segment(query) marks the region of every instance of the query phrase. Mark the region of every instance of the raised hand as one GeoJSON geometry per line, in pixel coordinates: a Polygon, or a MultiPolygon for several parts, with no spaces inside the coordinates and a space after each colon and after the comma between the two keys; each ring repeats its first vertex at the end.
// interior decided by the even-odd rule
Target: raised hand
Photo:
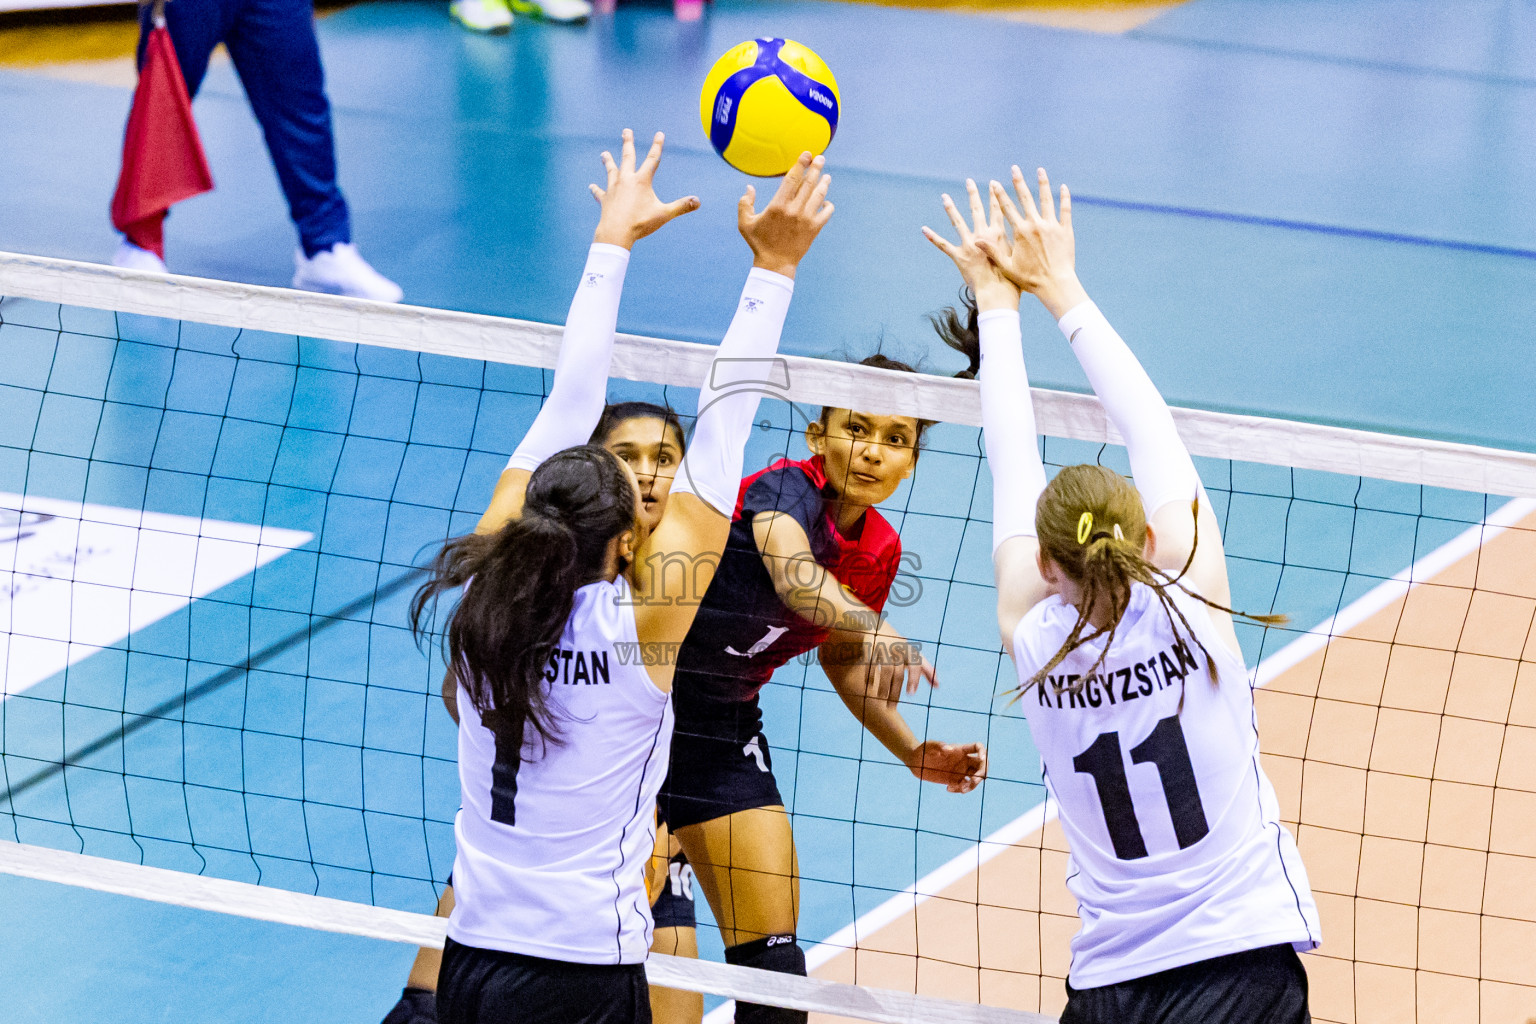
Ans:
{"type": "Polygon", "coordinates": [[[1038,208],[1019,167],[1014,165],[1012,172],[1014,186],[1024,210],[1022,214],[999,182],[992,181],[990,187],[994,202],[999,203],[1014,233],[1011,250],[1004,252],[985,240],[980,245],[1004,275],[1020,289],[1033,293],[1057,319],[1088,297],[1075,275],[1075,243],[1072,226],[1070,192],[1064,184],[1060,189],[1060,217],[1053,203],[1050,183],[1044,168],[1038,169],[1039,204],[1038,208]]]}
{"type": "Polygon", "coordinates": [[[784,178],[775,196],[760,214],[755,211],[756,190],[750,184],[738,204],[738,228],[754,254],[754,266],[793,277],[797,266],[834,212],[834,207],[826,198],[831,179],[830,174],[823,174],[824,158],[820,156],[813,158],[808,152],[803,154],[784,178]]]}
{"type": "Polygon", "coordinates": [[[972,220],[969,226],[948,193],[942,196],[944,208],[959,236],[959,244],[952,243],[926,226],[921,229],[930,242],[955,262],[967,286],[976,297],[979,310],[983,312],[994,309],[1018,309],[1020,288],[1010,280],[988,254],[988,250],[1005,255],[1011,248],[1007,235],[1002,207],[996,194],[991,197],[990,211],[985,211],[975,182],[968,178],[966,183],[972,220]]]}
{"type": "Polygon", "coordinates": [[[691,195],[666,204],[658,199],[652,184],[663,152],[664,134],[657,131],[646,157],[637,168],[633,132],[624,129],[620,161],[616,164],[610,152],[604,151],[601,155],[606,171],[606,189],[590,184],[589,189],[603,208],[593,242],[613,244],[629,248],[638,240],[651,234],[674,218],[699,208],[700,200],[691,195]]]}
{"type": "Polygon", "coordinates": [[[987,775],[987,750],[981,743],[951,744],[935,740],[927,740],[915,747],[905,760],[910,771],[920,780],[944,784],[951,793],[968,793],[975,789],[987,775]]]}

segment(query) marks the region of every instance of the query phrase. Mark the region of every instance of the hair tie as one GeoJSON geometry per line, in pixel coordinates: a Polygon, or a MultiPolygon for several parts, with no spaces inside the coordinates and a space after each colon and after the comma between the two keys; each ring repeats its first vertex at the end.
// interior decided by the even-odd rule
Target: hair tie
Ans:
{"type": "Polygon", "coordinates": [[[1091,511],[1084,511],[1080,516],[1077,527],[1077,540],[1080,545],[1085,545],[1088,541],[1092,530],[1094,517],[1091,511]]]}

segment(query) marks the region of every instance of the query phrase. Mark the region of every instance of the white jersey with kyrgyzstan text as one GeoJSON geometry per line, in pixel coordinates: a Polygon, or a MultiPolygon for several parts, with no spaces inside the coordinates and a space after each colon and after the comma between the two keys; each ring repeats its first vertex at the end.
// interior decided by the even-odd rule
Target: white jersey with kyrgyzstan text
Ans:
{"type": "MultiPolygon", "coordinates": [[[[1215,663],[1219,684],[1200,649],[1172,625],[1152,588],[1137,583],[1104,665],[1077,692],[1066,688],[1091,670],[1104,646],[1100,639],[1073,652],[1021,700],[1070,849],[1067,885],[1078,901],[1081,928],[1073,940],[1069,982],[1076,988],[1100,987],[1223,955],[1285,943],[1306,951],[1321,941],[1317,910],[1294,839],[1280,821],[1276,796],[1261,768],[1251,683],[1242,659],[1221,641],[1204,605],[1171,587],[1168,592],[1215,663]]],[[[1026,682],[1057,653],[1077,618],[1076,608],[1053,596],[1037,604],[1021,621],[1012,640],[1019,679],[1026,682]]]]}
{"type": "Polygon", "coordinates": [[[654,845],[656,797],[667,768],[673,724],[670,696],[657,688],[639,658],[634,609],[627,583],[621,579],[581,586],[558,647],[545,672],[552,714],[560,729],[560,743],[542,744],[530,729],[518,749],[510,750],[482,723],[464,688],[460,686],[459,768],[463,800],[455,826],[457,848],[453,877],[456,900],[447,933],[460,944],[569,962],[599,964],[634,964],[646,960],[653,925],[642,872],[654,845]]]}

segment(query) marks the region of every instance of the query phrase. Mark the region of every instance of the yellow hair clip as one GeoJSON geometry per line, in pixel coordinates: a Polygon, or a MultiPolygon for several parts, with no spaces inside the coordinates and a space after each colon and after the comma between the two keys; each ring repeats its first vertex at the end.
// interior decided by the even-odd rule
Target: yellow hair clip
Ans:
{"type": "Polygon", "coordinates": [[[1094,517],[1091,511],[1084,511],[1080,516],[1077,527],[1077,540],[1080,545],[1086,545],[1092,530],[1094,517]]]}

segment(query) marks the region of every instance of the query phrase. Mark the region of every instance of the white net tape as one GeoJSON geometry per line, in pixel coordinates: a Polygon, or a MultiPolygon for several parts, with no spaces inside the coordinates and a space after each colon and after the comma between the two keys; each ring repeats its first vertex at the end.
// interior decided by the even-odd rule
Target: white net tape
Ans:
{"type": "MultiPolygon", "coordinates": [[[[130,863],[0,840],[0,872],[185,907],[301,927],[437,948],[443,945],[447,921],[442,918],[130,863]]],[[[938,1024],[1047,1024],[1052,1020],[1044,1015],[830,982],[653,953],[646,964],[648,979],[656,985],[889,1024],[923,1021],[938,1024]]]]}
{"type": "MultiPolygon", "coordinates": [[[[533,367],[554,367],[562,328],[527,321],[139,271],[30,255],[0,253],[0,294],[109,310],[533,367]]],[[[1275,465],[1514,497],[1536,497],[1536,454],[1244,415],[1178,408],[1173,411],[1181,435],[1192,454],[1226,458],[1241,450],[1246,459],[1275,465]]],[[[805,357],[785,356],[790,372],[789,400],[980,426],[979,386],[974,382],[877,369],[805,357]]],[[[613,377],[659,383],[701,380],[715,351],[712,346],[621,334],[613,356],[613,377]]],[[[1033,397],[1039,430],[1046,436],[1118,444],[1120,439],[1095,397],[1036,388],[1033,397]]]]}

